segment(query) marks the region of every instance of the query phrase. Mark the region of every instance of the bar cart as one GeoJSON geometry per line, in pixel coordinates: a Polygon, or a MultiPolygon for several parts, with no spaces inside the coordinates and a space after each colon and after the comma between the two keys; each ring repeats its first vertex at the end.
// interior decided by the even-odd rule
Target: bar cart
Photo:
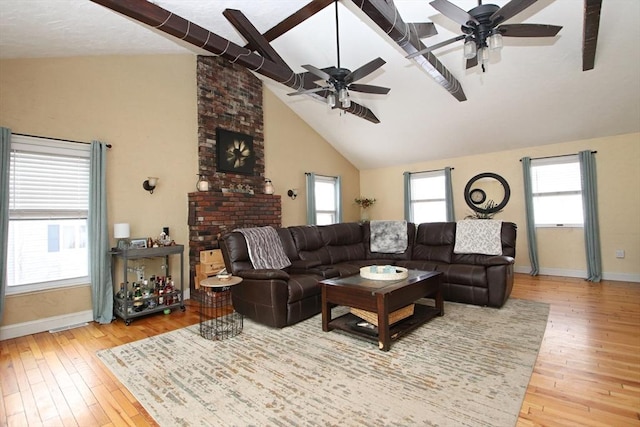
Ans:
{"type": "Polygon", "coordinates": [[[112,276],[114,291],[114,314],[123,319],[128,327],[134,318],[160,312],[166,312],[178,308],[185,312],[183,286],[184,288],[184,245],[160,246],[159,247],[141,248],[113,249],[110,253],[112,257],[112,276]],[[129,280],[130,274],[137,271],[130,267],[130,263],[147,259],[158,259],[162,262],[160,270],[148,278],[138,272],[137,277],[131,283],[129,280]],[[174,281],[170,273],[169,264],[170,258],[180,257],[180,269],[179,280],[174,281]]]}

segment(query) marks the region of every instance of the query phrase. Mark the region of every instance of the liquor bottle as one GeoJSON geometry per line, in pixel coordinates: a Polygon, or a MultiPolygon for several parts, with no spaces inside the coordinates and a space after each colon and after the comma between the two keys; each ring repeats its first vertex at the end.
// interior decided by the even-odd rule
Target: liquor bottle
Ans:
{"type": "Polygon", "coordinates": [[[119,299],[123,299],[126,297],[126,293],[124,287],[124,283],[121,283],[120,288],[121,289],[117,292],[116,297],[119,299]]]}
{"type": "Polygon", "coordinates": [[[135,301],[142,299],[142,291],[141,287],[139,283],[136,283],[134,286],[134,300],[137,300],[135,301]]]}
{"type": "Polygon", "coordinates": [[[165,285],[164,289],[165,299],[165,303],[166,305],[170,305],[174,303],[174,299],[173,290],[174,290],[173,283],[171,276],[168,276],[165,285]]]}

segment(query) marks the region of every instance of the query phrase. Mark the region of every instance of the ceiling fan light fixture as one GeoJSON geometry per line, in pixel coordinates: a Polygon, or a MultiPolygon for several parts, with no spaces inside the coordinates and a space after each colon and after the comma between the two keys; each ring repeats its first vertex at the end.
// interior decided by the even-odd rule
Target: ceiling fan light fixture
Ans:
{"type": "Polygon", "coordinates": [[[349,108],[351,106],[351,102],[349,98],[347,97],[341,104],[343,108],[349,108]]]}
{"type": "Polygon", "coordinates": [[[487,64],[489,61],[489,49],[485,47],[482,47],[478,52],[478,58],[479,62],[483,65],[487,64]]]}
{"type": "Polygon", "coordinates": [[[471,59],[475,57],[477,52],[476,44],[474,40],[471,38],[467,38],[464,44],[463,53],[465,59],[471,59]]]}
{"type": "Polygon", "coordinates": [[[327,97],[327,104],[329,108],[334,108],[336,104],[336,98],[334,93],[330,93],[327,97]]]}
{"type": "Polygon", "coordinates": [[[344,103],[348,98],[348,93],[346,88],[341,88],[338,92],[338,100],[342,103],[344,103]]]}
{"type": "Polygon", "coordinates": [[[502,36],[499,32],[494,32],[488,39],[489,45],[489,49],[492,50],[499,50],[503,47],[503,43],[502,36]]]}

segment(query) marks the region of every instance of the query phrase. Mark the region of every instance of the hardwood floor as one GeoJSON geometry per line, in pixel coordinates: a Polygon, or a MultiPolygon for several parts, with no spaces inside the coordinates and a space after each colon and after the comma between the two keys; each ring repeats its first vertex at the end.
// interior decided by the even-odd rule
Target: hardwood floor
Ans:
{"type": "Polygon", "coordinates": [[[640,284],[608,281],[596,284],[579,279],[552,277],[533,277],[517,275],[512,297],[546,302],[551,305],[548,324],[520,414],[518,426],[546,425],[561,426],[640,426],[640,284]]]}
{"type": "MultiPolygon", "coordinates": [[[[582,280],[544,276],[535,278],[518,274],[512,297],[546,302],[552,305],[546,332],[521,410],[517,426],[640,426],[640,284],[620,282],[589,283],[582,280]]],[[[95,355],[97,351],[197,323],[199,319],[198,306],[187,304],[187,312],[176,311],[170,315],[154,315],[136,320],[128,327],[120,320],[108,325],[90,325],[52,334],[46,332],[0,342],[0,420],[3,426],[147,426],[156,424],[131,394],[102,365],[95,355]]]]}

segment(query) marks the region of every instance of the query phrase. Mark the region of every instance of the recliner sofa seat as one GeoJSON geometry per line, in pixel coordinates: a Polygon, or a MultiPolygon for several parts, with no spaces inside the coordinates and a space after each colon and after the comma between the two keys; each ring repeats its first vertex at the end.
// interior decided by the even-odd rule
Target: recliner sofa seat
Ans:
{"type": "Polygon", "coordinates": [[[275,229],[292,266],[276,270],[267,269],[257,270],[253,268],[244,236],[238,232],[232,232],[225,235],[220,243],[227,270],[233,274],[244,278],[242,283],[231,288],[235,309],[247,317],[272,327],[284,327],[306,319],[321,312],[321,288],[318,282],[325,278],[358,274],[361,267],[369,265],[398,265],[406,268],[442,272],[443,293],[445,300],[499,308],[507,301],[513,286],[513,269],[517,226],[510,222],[502,222],[501,232],[502,255],[454,254],[456,222],[441,223],[423,223],[418,225],[407,223],[407,249],[401,253],[379,253],[370,251],[370,223],[344,223],[322,226],[296,226],[275,229]]]}

